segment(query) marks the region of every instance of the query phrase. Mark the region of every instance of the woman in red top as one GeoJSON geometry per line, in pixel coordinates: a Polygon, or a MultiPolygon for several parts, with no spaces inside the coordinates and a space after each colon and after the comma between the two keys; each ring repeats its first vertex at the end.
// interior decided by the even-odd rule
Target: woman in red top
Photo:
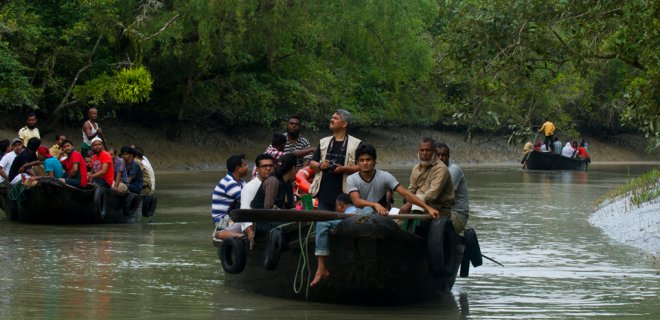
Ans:
{"type": "Polygon", "coordinates": [[[580,145],[577,150],[577,155],[576,157],[581,160],[584,160],[590,162],[590,158],[586,149],[584,143],[580,143],[580,145]]]}

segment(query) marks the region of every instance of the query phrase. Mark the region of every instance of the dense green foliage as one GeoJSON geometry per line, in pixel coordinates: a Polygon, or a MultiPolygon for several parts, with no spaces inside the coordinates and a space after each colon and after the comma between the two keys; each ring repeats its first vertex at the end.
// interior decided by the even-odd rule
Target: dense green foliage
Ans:
{"type": "Polygon", "coordinates": [[[651,148],[660,148],[659,96],[659,1],[532,1],[422,0],[410,1],[194,0],[82,0],[38,1],[3,1],[0,8],[0,104],[2,112],[36,110],[53,125],[65,119],[79,119],[88,105],[96,105],[103,113],[134,119],[146,115],[175,125],[175,134],[183,122],[203,123],[222,131],[248,125],[274,126],[286,115],[299,114],[312,126],[325,126],[330,113],[339,106],[353,112],[358,126],[434,126],[465,131],[468,140],[474,132],[509,134],[512,140],[525,137],[548,115],[558,125],[560,135],[575,137],[578,131],[589,131],[605,137],[625,131],[640,131],[648,135],[651,148]]]}

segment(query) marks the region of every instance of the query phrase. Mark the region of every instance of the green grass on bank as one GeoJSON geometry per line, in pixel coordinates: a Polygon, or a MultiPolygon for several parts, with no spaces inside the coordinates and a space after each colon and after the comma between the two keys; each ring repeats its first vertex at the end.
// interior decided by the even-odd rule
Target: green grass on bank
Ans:
{"type": "Polygon", "coordinates": [[[630,199],[632,204],[638,206],[644,203],[657,199],[660,195],[660,170],[655,168],[643,175],[635,178],[630,179],[627,183],[607,193],[605,197],[607,199],[614,199],[620,196],[631,194],[631,198],[630,199]]]}

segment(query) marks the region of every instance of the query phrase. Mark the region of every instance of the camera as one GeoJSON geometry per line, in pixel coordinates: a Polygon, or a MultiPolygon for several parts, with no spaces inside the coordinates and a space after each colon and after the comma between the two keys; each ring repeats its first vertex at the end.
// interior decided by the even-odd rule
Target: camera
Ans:
{"type": "Polygon", "coordinates": [[[334,171],[337,165],[337,163],[333,160],[329,160],[329,167],[326,169],[329,171],[334,171]]]}

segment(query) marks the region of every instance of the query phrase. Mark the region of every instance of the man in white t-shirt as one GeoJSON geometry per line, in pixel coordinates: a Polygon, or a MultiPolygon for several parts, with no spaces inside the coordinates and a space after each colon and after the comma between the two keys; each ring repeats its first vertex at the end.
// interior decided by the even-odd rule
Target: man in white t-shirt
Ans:
{"type": "MultiPolygon", "coordinates": [[[[271,155],[265,153],[260,155],[255,159],[256,172],[256,176],[242,188],[240,197],[241,201],[240,209],[251,209],[251,203],[263,181],[272,173],[275,161],[271,155]]],[[[230,225],[222,231],[228,237],[241,237],[245,234],[247,235],[250,242],[252,242],[254,238],[254,229],[251,222],[237,223],[230,222],[230,225]]]]}
{"type": "Polygon", "coordinates": [[[23,144],[20,138],[16,138],[12,140],[11,145],[12,151],[4,155],[0,161],[0,183],[7,181],[8,179],[9,170],[14,160],[18,154],[22,152],[23,148],[23,144]]]}

